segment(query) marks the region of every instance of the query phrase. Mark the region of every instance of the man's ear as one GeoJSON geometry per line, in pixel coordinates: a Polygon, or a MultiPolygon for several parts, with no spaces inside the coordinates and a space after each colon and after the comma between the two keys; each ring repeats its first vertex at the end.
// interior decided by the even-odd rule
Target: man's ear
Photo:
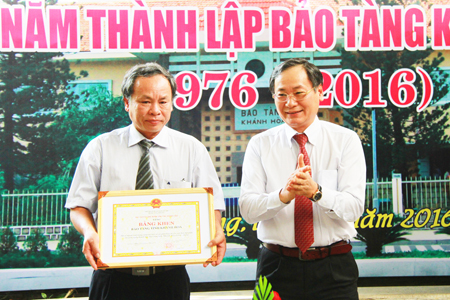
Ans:
{"type": "Polygon", "coordinates": [[[319,85],[317,88],[318,95],[319,97],[319,101],[323,101],[324,98],[323,85],[319,85]]]}
{"type": "Polygon", "coordinates": [[[123,97],[123,99],[125,111],[129,112],[129,100],[125,97],[123,97]]]}

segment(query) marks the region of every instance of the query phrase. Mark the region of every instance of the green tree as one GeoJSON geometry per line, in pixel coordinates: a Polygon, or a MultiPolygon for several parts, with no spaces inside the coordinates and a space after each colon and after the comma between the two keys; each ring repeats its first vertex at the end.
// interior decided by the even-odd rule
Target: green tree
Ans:
{"type": "Polygon", "coordinates": [[[39,228],[35,228],[35,230],[34,228],[29,236],[28,236],[23,245],[24,248],[27,252],[28,253],[49,252],[48,246],[47,243],[47,239],[44,234],[40,232],[39,228]]]}
{"type": "Polygon", "coordinates": [[[0,165],[0,191],[4,189],[4,173],[0,165]]]}
{"type": "MultiPolygon", "coordinates": [[[[236,230],[234,234],[226,237],[227,243],[234,243],[244,245],[246,246],[246,254],[248,259],[256,259],[258,255],[261,244],[261,241],[257,237],[257,232],[252,228],[253,226],[249,224],[244,220],[242,219],[239,226],[240,230],[236,230]],[[242,231],[242,228],[246,229],[242,231]]],[[[225,222],[228,224],[230,220],[229,219],[225,222]]]]}
{"type": "MultiPolygon", "coordinates": [[[[400,217],[396,216],[393,221],[394,225],[391,227],[385,227],[369,228],[371,227],[361,228],[362,227],[357,228],[357,234],[356,239],[361,241],[366,244],[366,257],[376,257],[382,255],[382,249],[384,245],[390,244],[399,241],[404,240],[408,240],[402,236],[411,234],[401,227],[401,223],[402,219],[400,217]]],[[[374,219],[373,224],[377,224],[379,216],[378,214],[374,219]]]]}
{"type": "Polygon", "coordinates": [[[36,157],[45,156],[47,152],[35,152],[32,145],[44,142],[40,140],[48,124],[53,122],[66,101],[75,95],[66,92],[67,83],[78,78],[70,70],[68,60],[55,58],[62,56],[61,53],[10,53],[0,54],[0,121],[3,125],[0,129],[0,166],[4,172],[5,188],[12,191],[16,186],[15,175],[27,177],[39,174],[46,174],[50,172],[46,165],[33,164],[36,157]]]}
{"type": "Polygon", "coordinates": [[[83,242],[83,238],[81,234],[72,226],[62,234],[56,250],[56,251],[52,253],[54,258],[53,263],[56,266],[84,266],[89,265],[86,260],[84,255],[82,252],[83,242]]]}
{"type": "MultiPolygon", "coordinates": [[[[416,76],[417,100],[415,104],[406,108],[400,108],[390,103],[387,89],[390,78],[395,71],[404,68],[415,70],[416,66],[420,66],[431,76],[434,87],[433,99],[431,105],[435,104],[449,92],[449,86],[446,75],[439,66],[445,59],[439,52],[434,56],[430,55],[435,51],[429,48],[425,50],[415,51],[404,50],[400,51],[347,51],[343,49],[339,49],[342,56],[342,68],[354,70],[362,78],[363,73],[379,69],[381,70],[381,88],[382,98],[388,101],[388,106],[384,108],[376,108],[377,134],[377,156],[384,158],[378,160],[378,172],[380,176],[387,177],[393,172],[400,173],[405,177],[410,176],[416,171],[413,163],[419,158],[424,158],[432,154],[433,149],[438,149],[449,142],[449,137],[444,133],[450,126],[447,122],[449,105],[441,106],[431,106],[427,109],[419,113],[416,110],[422,98],[423,91],[420,76],[416,76]]],[[[372,127],[371,118],[371,109],[363,107],[363,100],[355,107],[345,111],[344,116],[349,125],[359,132],[367,155],[368,174],[372,174],[371,170],[373,166],[370,157],[372,143],[371,138],[372,127]]],[[[408,1],[377,0],[378,5],[406,5],[408,1]]],[[[370,94],[368,80],[362,80],[363,88],[362,93],[363,97],[370,94]]],[[[362,1],[351,1],[355,4],[360,4],[362,1]]]]}
{"type": "Polygon", "coordinates": [[[2,229],[0,233],[0,253],[4,255],[5,254],[14,252],[18,251],[18,247],[16,237],[13,232],[9,227],[2,229]]]}
{"type": "Polygon", "coordinates": [[[33,184],[30,188],[35,189],[56,188],[68,188],[72,179],[73,174],[81,153],[88,142],[99,135],[117,128],[126,126],[131,123],[128,115],[125,111],[123,102],[121,97],[113,97],[111,94],[100,87],[93,87],[83,93],[79,99],[73,99],[67,101],[59,114],[57,115],[52,123],[47,124],[46,129],[42,131],[40,137],[42,142],[33,144],[31,147],[35,152],[47,153],[35,158],[34,165],[40,165],[52,172],[51,175],[43,176],[33,184]]]}
{"type": "MultiPolygon", "coordinates": [[[[68,93],[66,89],[69,82],[79,78],[70,69],[68,61],[60,58],[63,53],[47,53],[27,52],[23,53],[13,52],[2,52],[0,58],[0,167],[4,174],[4,188],[11,190],[16,188],[21,178],[32,179],[52,171],[44,165],[33,165],[34,158],[46,154],[33,152],[30,146],[40,142],[41,135],[47,125],[53,121],[66,101],[76,96],[72,93],[68,93]]],[[[26,1],[20,0],[3,0],[4,3],[11,5],[25,5],[26,1]]],[[[58,0],[46,0],[44,5],[51,5],[56,4],[58,0]]],[[[86,72],[82,72],[80,76],[86,76],[86,72]]]]}
{"type": "Polygon", "coordinates": [[[59,242],[57,246],[57,251],[62,254],[81,254],[82,252],[83,238],[81,234],[72,226],[69,229],[62,234],[59,242]]]}

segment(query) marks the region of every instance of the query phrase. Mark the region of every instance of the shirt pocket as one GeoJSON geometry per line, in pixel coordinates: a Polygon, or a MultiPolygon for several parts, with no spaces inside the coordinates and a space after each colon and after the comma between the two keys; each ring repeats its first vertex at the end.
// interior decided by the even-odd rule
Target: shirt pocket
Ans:
{"type": "Polygon", "coordinates": [[[192,183],[188,181],[182,180],[172,180],[164,179],[163,185],[162,187],[163,189],[180,188],[190,188],[192,187],[192,183]]]}

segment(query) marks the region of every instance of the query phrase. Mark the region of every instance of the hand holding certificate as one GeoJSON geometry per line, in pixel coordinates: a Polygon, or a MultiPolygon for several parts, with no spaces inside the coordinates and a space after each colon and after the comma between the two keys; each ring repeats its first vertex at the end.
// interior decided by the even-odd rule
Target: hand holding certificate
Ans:
{"type": "Polygon", "coordinates": [[[99,210],[98,227],[102,257],[98,268],[107,268],[149,266],[174,265],[211,262],[217,260],[216,247],[208,247],[208,242],[215,236],[215,220],[212,190],[203,188],[182,189],[144,190],[103,192],[99,192],[99,210]]]}

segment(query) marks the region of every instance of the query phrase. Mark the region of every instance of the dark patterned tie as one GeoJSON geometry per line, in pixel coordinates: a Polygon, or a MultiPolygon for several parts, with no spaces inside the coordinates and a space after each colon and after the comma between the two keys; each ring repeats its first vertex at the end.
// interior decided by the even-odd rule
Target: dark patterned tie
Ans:
{"type": "MultiPolygon", "coordinates": [[[[312,204],[311,200],[304,196],[295,196],[295,243],[303,254],[313,243],[314,241],[313,214],[312,204]]],[[[304,134],[299,134],[293,137],[300,146],[300,153],[303,154],[303,158],[305,165],[310,165],[309,157],[306,151],[305,147],[308,137],[304,134]]]]}
{"type": "Polygon", "coordinates": [[[147,140],[143,140],[138,143],[143,148],[143,153],[140,159],[138,173],[137,173],[135,189],[153,189],[154,184],[153,183],[153,176],[150,167],[150,148],[154,146],[153,142],[147,140]]]}

